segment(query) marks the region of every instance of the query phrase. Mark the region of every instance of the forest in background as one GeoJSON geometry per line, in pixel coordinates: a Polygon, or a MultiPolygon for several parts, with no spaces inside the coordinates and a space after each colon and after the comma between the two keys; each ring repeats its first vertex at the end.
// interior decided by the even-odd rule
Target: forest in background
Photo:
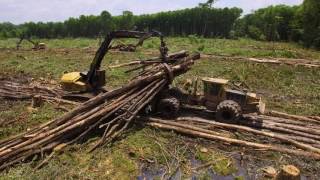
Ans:
{"type": "Polygon", "coordinates": [[[162,32],[167,36],[183,36],[194,35],[206,37],[231,38],[245,37],[265,41],[288,41],[299,42],[307,47],[320,48],[320,1],[316,0],[305,0],[300,6],[294,6],[280,5],[259,9],[249,14],[242,16],[242,9],[238,8],[214,8],[213,6],[215,1],[210,0],[206,3],[202,3],[197,7],[188,9],[142,15],[135,15],[129,11],[124,11],[122,15],[118,16],[112,16],[109,12],[103,11],[99,16],[91,15],[88,16],[82,15],[78,18],[70,18],[63,22],[28,22],[23,24],[17,25],[8,22],[4,23],[0,23],[0,38],[6,38],[19,37],[23,35],[30,37],[45,38],[85,37],[93,37],[102,36],[112,30],[120,29],[127,30],[144,30],[142,31],[158,30],[162,32]]]}

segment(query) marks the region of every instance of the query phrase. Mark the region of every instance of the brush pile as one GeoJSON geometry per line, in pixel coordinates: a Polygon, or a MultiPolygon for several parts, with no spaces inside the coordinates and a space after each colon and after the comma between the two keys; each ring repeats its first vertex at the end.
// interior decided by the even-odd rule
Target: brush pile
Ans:
{"type": "Polygon", "coordinates": [[[184,73],[192,66],[195,60],[200,58],[200,54],[190,55],[183,53],[183,55],[175,56],[167,59],[166,63],[151,63],[144,67],[144,70],[134,78],[127,84],[122,87],[109,92],[103,93],[88,101],[82,104],[73,110],[60,117],[24,133],[0,142],[0,169],[3,169],[14,164],[25,160],[37,154],[43,154],[47,152],[53,152],[66,146],[84,139],[89,135],[96,134],[102,136],[93,149],[107,143],[111,142],[125,131],[132,122],[140,110],[141,110],[162,90],[168,86],[174,77],[184,73]]]}

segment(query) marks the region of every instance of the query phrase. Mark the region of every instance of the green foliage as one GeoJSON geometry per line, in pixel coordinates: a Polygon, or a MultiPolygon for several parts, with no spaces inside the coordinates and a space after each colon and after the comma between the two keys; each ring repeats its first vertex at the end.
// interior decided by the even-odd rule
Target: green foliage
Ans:
{"type": "Polygon", "coordinates": [[[251,38],[258,40],[265,40],[265,36],[264,35],[261,31],[260,29],[255,26],[249,26],[248,29],[248,36],[251,38]]]}
{"type": "Polygon", "coordinates": [[[298,11],[299,7],[295,6],[278,5],[276,6],[270,6],[266,8],[260,9],[251,14],[247,15],[236,23],[235,26],[236,34],[242,36],[248,35],[250,37],[257,40],[266,40],[271,41],[280,40],[287,41],[292,39],[294,29],[295,30],[301,28],[301,26],[296,19],[298,16],[296,15],[298,11]]]}
{"type": "Polygon", "coordinates": [[[217,37],[237,39],[239,37],[249,37],[256,40],[304,42],[304,46],[311,47],[320,48],[320,1],[316,0],[305,0],[303,4],[299,6],[278,5],[260,9],[239,19],[243,9],[235,8],[213,8],[213,4],[218,0],[208,0],[194,8],[136,16],[131,11],[124,11],[122,15],[118,16],[112,16],[109,12],[103,11],[99,16],[90,15],[88,16],[82,15],[78,18],[70,18],[63,22],[50,22],[46,23],[40,22],[36,23],[30,22],[19,25],[15,25],[7,22],[0,24],[0,38],[5,39],[5,38],[18,37],[23,34],[30,37],[35,36],[39,38],[85,37],[93,37],[102,36],[115,29],[138,30],[150,31],[154,29],[158,30],[169,36],[184,36],[195,35],[205,37],[217,37]]]}
{"type": "Polygon", "coordinates": [[[213,164],[209,167],[211,168],[217,173],[224,176],[229,175],[236,171],[236,167],[235,167],[233,162],[231,158],[228,158],[224,155],[220,153],[215,152],[209,149],[208,148],[208,152],[201,152],[201,147],[198,147],[196,152],[195,155],[196,159],[202,161],[200,162],[206,163],[210,162],[213,164]]]}
{"type": "Polygon", "coordinates": [[[306,46],[309,47],[315,47],[320,49],[320,1],[318,0],[305,0],[303,4],[303,26],[304,30],[303,35],[303,40],[306,46]]]}
{"type": "Polygon", "coordinates": [[[189,35],[188,38],[191,44],[198,44],[199,42],[199,37],[196,35],[189,35]]]}
{"type": "Polygon", "coordinates": [[[137,28],[142,30],[146,29],[149,30],[156,29],[162,32],[167,35],[176,36],[195,35],[207,37],[228,37],[230,30],[231,30],[236,19],[240,17],[242,10],[237,8],[226,8],[222,9],[214,8],[208,8],[196,7],[196,8],[165,12],[149,15],[143,15],[136,18],[136,24],[137,28]],[[204,24],[206,24],[206,30],[204,30],[204,24]]]}
{"type": "Polygon", "coordinates": [[[1,109],[0,114],[1,119],[0,120],[0,139],[3,139],[9,136],[25,131],[29,128],[47,121],[60,114],[61,114],[61,112],[56,110],[51,106],[49,104],[45,104],[41,107],[37,109],[31,110],[27,108],[30,104],[31,103],[23,102],[19,102],[11,104],[6,108],[4,109],[1,109]]]}
{"type": "Polygon", "coordinates": [[[199,7],[206,8],[211,8],[213,4],[217,2],[219,0],[207,0],[207,2],[205,3],[199,3],[199,7]]]}
{"type": "MultiPolygon", "coordinates": [[[[217,36],[222,37],[228,37],[230,30],[231,30],[236,19],[240,17],[242,10],[238,8],[226,8],[222,9],[214,8],[206,8],[196,7],[196,8],[173,11],[157,13],[157,14],[134,16],[132,12],[125,10],[121,16],[112,16],[107,11],[103,11],[100,15],[96,16],[92,15],[87,16],[82,15],[78,18],[70,18],[63,22],[52,22],[44,23],[40,22],[36,23],[32,22],[26,23],[19,25],[15,25],[8,23],[4,23],[0,24],[0,37],[6,38],[11,37],[17,37],[24,33],[27,36],[35,36],[41,38],[79,37],[95,37],[99,35],[104,35],[112,30],[119,29],[131,30],[134,29],[150,31],[154,29],[161,31],[166,35],[177,36],[183,36],[193,34],[208,37],[213,37],[217,36]]],[[[209,1],[208,3],[214,3],[209,1]]]]}
{"type": "Polygon", "coordinates": [[[310,47],[320,48],[320,1],[316,0],[305,0],[303,4],[299,6],[288,6],[284,5],[270,6],[266,8],[260,9],[251,14],[246,15],[241,19],[236,21],[234,28],[236,36],[239,36],[243,37],[247,36],[254,39],[259,40],[263,40],[274,41],[278,40],[285,41],[292,41],[299,42],[303,41],[305,46],[310,47]]]}

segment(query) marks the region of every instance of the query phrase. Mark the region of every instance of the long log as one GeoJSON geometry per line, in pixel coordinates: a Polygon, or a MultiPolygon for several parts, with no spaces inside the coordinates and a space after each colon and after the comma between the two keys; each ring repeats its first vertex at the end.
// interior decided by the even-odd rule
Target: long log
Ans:
{"type": "Polygon", "coordinates": [[[310,118],[302,116],[294,115],[281,112],[275,111],[271,111],[267,113],[272,116],[287,118],[290,119],[294,119],[300,121],[307,121],[315,123],[320,124],[320,121],[318,120],[317,120],[310,118]]]}
{"type": "Polygon", "coordinates": [[[294,66],[302,66],[308,68],[319,68],[320,66],[320,65],[319,61],[303,59],[292,59],[284,58],[268,59],[264,58],[262,59],[246,57],[237,57],[219,56],[211,54],[206,54],[208,55],[204,55],[204,57],[208,57],[218,59],[230,60],[243,61],[258,63],[262,63],[279,65],[284,64],[294,66]]]}
{"type": "Polygon", "coordinates": [[[320,138],[320,131],[319,127],[315,126],[311,127],[305,127],[289,124],[287,124],[275,122],[266,121],[262,119],[256,118],[248,118],[245,120],[249,120],[258,124],[260,123],[264,125],[270,125],[275,127],[284,128],[296,131],[301,131],[299,132],[307,133],[311,135],[313,135],[320,138]]]}
{"type": "MultiPolygon", "coordinates": [[[[144,60],[135,60],[131,62],[127,63],[120,64],[116,65],[109,66],[109,68],[117,68],[129,66],[135,65],[148,64],[160,63],[162,62],[160,57],[154,57],[156,58],[152,58],[144,60]]],[[[188,56],[188,52],[183,50],[184,51],[182,51],[175,53],[169,54],[167,58],[170,61],[175,61],[177,59],[183,58],[188,56]]]]}
{"type": "Polygon", "coordinates": [[[320,116],[311,116],[307,117],[309,118],[320,121],[320,116]]]}
{"type": "MultiPolygon", "coordinates": [[[[264,121],[268,121],[280,123],[287,124],[289,124],[301,126],[308,126],[310,125],[304,122],[294,120],[290,119],[283,118],[271,116],[261,115],[258,116],[254,116],[257,119],[262,119],[264,121]]],[[[254,117],[251,115],[244,115],[245,118],[251,118],[249,117],[253,118],[254,117]]]]}
{"type": "MultiPolygon", "coordinates": [[[[299,142],[295,140],[288,138],[285,136],[278,134],[269,132],[265,132],[260,130],[258,130],[248,127],[237,125],[221,123],[207,120],[199,118],[182,118],[179,120],[183,120],[189,122],[196,122],[203,123],[215,126],[216,127],[220,127],[226,129],[230,129],[234,130],[250,132],[251,133],[261,135],[268,137],[274,138],[279,140],[283,142],[289,143],[299,148],[310,151],[315,152],[320,154],[320,149],[312,147],[312,146],[302,143],[299,142]]],[[[151,118],[154,122],[157,122],[157,119],[151,118]]]]}
{"type": "Polygon", "coordinates": [[[245,146],[255,148],[266,150],[270,150],[275,151],[292,154],[299,156],[302,156],[319,160],[320,159],[320,155],[316,153],[304,152],[305,151],[294,150],[283,147],[276,146],[268,144],[263,144],[255,143],[247,141],[230,138],[228,138],[216,135],[206,133],[201,131],[196,131],[191,129],[190,130],[188,126],[182,127],[171,125],[169,125],[164,122],[160,123],[158,122],[154,122],[150,121],[152,122],[147,122],[147,125],[158,128],[163,129],[169,130],[173,130],[179,133],[190,135],[195,137],[199,137],[211,140],[214,140],[224,142],[241,146],[245,146]]]}
{"type": "Polygon", "coordinates": [[[309,138],[319,141],[320,140],[320,136],[315,135],[303,132],[293,130],[281,127],[277,127],[270,124],[263,123],[259,122],[255,122],[241,121],[240,123],[241,125],[245,125],[251,127],[263,129],[267,129],[273,131],[285,133],[291,135],[297,135],[302,137],[309,138]]]}
{"type": "Polygon", "coordinates": [[[291,139],[308,144],[317,148],[319,148],[320,146],[320,141],[315,140],[310,138],[307,138],[298,136],[294,136],[286,134],[283,134],[283,136],[288,138],[291,139]]]}

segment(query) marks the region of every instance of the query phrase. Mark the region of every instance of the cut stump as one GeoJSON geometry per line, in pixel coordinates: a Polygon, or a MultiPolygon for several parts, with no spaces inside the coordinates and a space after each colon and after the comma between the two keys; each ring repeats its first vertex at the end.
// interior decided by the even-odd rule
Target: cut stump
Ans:
{"type": "Polygon", "coordinates": [[[277,174],[276,180],[300,180],[301,178],[300,174],[300,170],[296,167],[292,165],[284,165],[286,166],[282,166],[282,167],[278,175],[277,174]]]}
{"type": "Polygon", "coordinates": [[[32,101],[31,106],[32,108],[36,108],[41,107],[42,103],[43,105],[43,100],[41,96],[37,95],[36,95],[32,97],[32,101]]]}

